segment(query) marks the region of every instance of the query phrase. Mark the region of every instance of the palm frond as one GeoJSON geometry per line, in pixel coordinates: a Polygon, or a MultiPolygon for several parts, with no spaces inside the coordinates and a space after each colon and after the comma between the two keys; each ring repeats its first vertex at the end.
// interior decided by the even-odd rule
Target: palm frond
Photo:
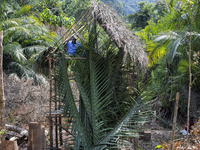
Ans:
{"type": "Polygon", "coordinates": [[[171,31],[167,34],[166,33],[164,34],[157,35],[159,36],[155,38],[154,41],[155,42],[159,42],[168,40],[172,40],[177,38],[177,36],[180,36],[176,33],[171,31]]]}
{"type": "Polygon", "coordinates": [[[4,54],[8,55],[14,60],[17,62],[24,62],[22,63],[26,62],[27,59],[26,58],[23,53],[23,50],[20,44],[16,42],[12,42],[14,43],[10,43],[4,46],[4,54]]]}
{"type": "Polygon", "coordinates": [[[72,138],[71,136],[68,140],[73,141],[73,146],[75,146],[74,149],[79,149],[80,147],[78,146],[82,145],[84,149],[88,149],[90,147],[91,143],[91,142],[87,136],[86,138],[86,135],[84,127],[82,125],[80,116],[76,106],[74,100],[71,89],[68,76],[68,70],[66,64],[67,62],[65,58],[65,54],[63,54],[60,60],[58,72],[59,76],[55,77],[57,78],[57,82],[59,85],[60,86],[58,90],[59,90],[59,101],[63,103],[63,108],[65,116],[66,115],[68,115],[68,119],[71,118],[73,118],[70,123],[72,123],[71,134],[72,138]]]}
{"type": "Polygon", "coordinates": [[[18,27],[13,27],[9,28],[6,30],[5,30],[4,34],[5,32],[4,36],[5,38],[4,42],[5,40],[5,44],[10,43],[16,41],[20,42],[19,41],[19,37],[24,40],[27,39],[29,39],[31,36],[31,32],[27,29],[21,26],[16,26],[18,27]]]}
{"type": "Polygon", "coordinates": [[[177,48],[178,49],[181,44],[182,46],[182,37],[181,37],[179,38],[178,38],[174,41],[170,41],[167,47],[167,51],[168,49],[169,51],[166,58],[169,60],[167,61],[172,61],[174,58],[177,52],[177,48]]]}
{"type": "MultiPolygon", "coordinates": [[[[120,140],[136,136],[136,134],[135,133],[140,131],[141,129],[142,131],[141,125],[149,121],[150,117],[150,110],[146,109],[148,108],[147,106],[151,103],[149,102],[145,102],[139,98],[138,98],[133,105],[126,114],[120,121],[110,132],[110,133],[97,143],[91,150],[101,149],[104,148],[108,148],[115,145],[116,147],[119,146],[118,143],[120,140]]],[[[124,141],[123,144],[125,143],[124,141]]]]}
{"type": "Polygon", "coordinates": [[[181,59],[181,60],[178,65],[178,70],[184,73],[188,72],[189,65],[187,60],[185,59],[181,59]]]}
{"type": "Polygon", "coordinates": [[[19,76],[17,77],[21,77],[20,78],[24,76],[27,80],[28,76],[28,73],[27,75],[26,67],[22,65],[19,63],[15,62],[11,62],[9,65],[9,69],[12,71],[9,73],[15,73],[19,76]]]}
{"type": "Polygon", "coordinates": [[[42,52],[43,51],[47,49],[48,48],[43,45],[35,45],[33,46],[28,46],[23,48],[23,52],[26,56],[26,58],[30,58],[30,56],[34,55],[32,54],[37,54],[42,52]]]}
{"type": "Polygon", "coordinates": [[[0,23],[0,25],[3,31],[4,30],[5,30],[11,27],[18,26],[19,24],[14,18],[13,20],[9,20],[3,21],[0,23]]]}
{"type": "Polygon", "coordinates": [[[8,18],[9,14],[13,13],[14,11],[13,6],[9,4],[10,3],[3,1],[5,2],[1,2],[0,9],[0,19],[4,19],[3,20],[7,18],[8,18]]]}

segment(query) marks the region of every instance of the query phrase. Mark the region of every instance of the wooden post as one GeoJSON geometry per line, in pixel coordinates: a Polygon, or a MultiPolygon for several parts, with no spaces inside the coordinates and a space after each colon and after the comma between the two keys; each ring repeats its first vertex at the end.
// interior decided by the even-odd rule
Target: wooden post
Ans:
{"type": "MultiPolygon", "coordinates": [[[[59,123],[59,141],[61,147],[63,145],[62,136],[62,129],[61,124],[62,120],[61,119],[61,115],[58,115],[58,118],[56,118],[56,125],[58,120],[59,123]]],[[[58,110],[62,109],[61,108],[61,104],[59,100],[58,106],[58,110]]],[[[61,37],[63,37],[62,42],[63,44],[64,42],[64,36],[62,34],[64,33],[61,32],[61,37]]],[[[58,85],[57,87],[56,78],[55,80],[55,85],[56,85],[55,89],[58,90],[56,89],[60,87],[58,85]]],[[[60,100],[60,94],[58,99],[60,100]]],[[[58,138],[58,135],[55,136],[58,138]]],[[[56,133],[57,135],[58,133],[58,132],[56,133]]],[[[60,90],[59,88],[58,91],[60,90]]],[[[56,127],[57,129],[57,124],[56,127]]],[[[57,144],[56,145],[57,147],[57,144]]]]}
{"type": "Polygon", "coordinates": [[[136,132],[136,136],[134,138],[134,150],[137,150],[139,147],[139,134],[140,133],[136,132]]]}
{"type": "Polygon", "coordinates": [[[40,123],[35,122],[31,122],[30,124],[29,122],[29,130],[28,141],[28,145],[27,149],[30,150],[46,150],[45,132],[44,126],[41,126],[40,123]]]}
{"type": "Polygon", "coordinates": [[[176,101],[174,111],[173,125],[172,133],[171,138],[171,146],[170,150],[173,150],[174,139],[175,133],[176,124],[177,116],[178,106],[179,96],[179,92],[177,92],[176,97],[176,101]]]}
{"type": "Polygon", "coordinates": [[[3,150],[18,150],[18,148],[17,141],[11,141],[5,140],[7,141],[3,141],[3,150]]]}
{"type": "Polygon", "coordinates": [[[64,145],[63,144],[62,135],[62,129],[61,124],[62,126],[62,119],[60,114],[59,116],[59,134],[60,142],[60,146],[64,145]]]}
{"type": "Polygon", "coordinates": [[[50,90],[49,105],[49,126],[50,140],[50,149],[53,148],[53,132],[52,134],[53,131],[51,114],[51,105],[52,91],[52,84],[51,69],[51,58],[49,58],[49,78],[50,90]]]}
{"type": "MultiPolygon", "coordinates": [[[[57,123],[58,125],[57,115],[55,115],[55,124],[56,122],[55,129],[55,136],[56,144],[56,148],[58,148],[58,130],[57,123]]],[[[55,97],[55,110],[59,109],[57,107],[57,103],[56,99],[57,101],[56,94],[55,97]]],[[[55,95],[56,93],[57,89],[57,85],[56,80],[53,81],[55,81],[55,95]]]]}
{"type": "MultiPolygon", "coordinates": [[[[3,31],[0,31],[0,131],[4,129],[5,127],[4,117],[5,105],[4,91],[3,80],[3,31]]],[[[4,139],[4,135],[0,135],[0,149],[3,149],[3,145],[2,142],[4,139]]]]}
{"type": "MultiPolygon", "coordinates": [[[[64,145],[63,144],[62,135],[62,118],[60,114],[58,118],[59,120],[58,119],[59,123],[59,136],[60,146],[64,145]]],[[[61,107],[60,101],[59,103],[59,109],[58,107],[59,111],[61,107]]]]}
{"type": "MultiPolygon", "coordinates": [[[[130,73],[128,73],[127,74],[127,89],[130,95],[131,87],[131,77],[130,73]]],[[[130,66],[130,58],[127,62],[127,71],[129,72],[130,66]]]]}

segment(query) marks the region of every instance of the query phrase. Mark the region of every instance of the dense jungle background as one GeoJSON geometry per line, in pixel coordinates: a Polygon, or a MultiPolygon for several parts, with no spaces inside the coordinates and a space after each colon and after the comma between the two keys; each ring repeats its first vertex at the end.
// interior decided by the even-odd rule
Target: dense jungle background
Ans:
{"type": "MultiPolygon", "coordinates": [[[[63,53],[57,53],[55,57],[59,55],[60,61],[55,63],[56,69],[52,69],[53,75],[56,80],[53,84],[54,97],[52,99],[60,103],[65,115],[68,116],[66,122],[70,122],[73,127],[73,137],[80,137],[80,139],[66,136],[67,141],[64,143],[73,149],[92,149],[124,147],[128,146],[128,143],[124,144],[123,138],[115,142],[121,136],[132,137],[126,133],[133,133],[142,124],[142,128],[155,129],[165,129],[167,131],[172,129],[176,95],[178,91],[180,95],[178,107],[177,124],[177,131],[183,128],[187,121],[187,117],[188,100],[190,104],[190,116],[196,121],[200,118],[200,70],[200,51],[199,47],[200,41],[200,2],[196,0],[191,1],[177,0],[141,1],[133,0],[103,0],[95,2],[102,4],[105,3],[113,11],[117,13],[124,22],[132,35],[136,36],[142,44],[141,48],[147,53],[148,63],[145,67],[139,63],[132,60],[129,51],[126,58],[115,45],[111,45],[112,41],[107,41],[108,37],[100,27],[97,27],[97,35],[95,38],[96,31],[92,28],[82,36],[86,39],[85,43],[79,39],[77,40],[84,46],[79,51],[78,57],[85,57],[89,58],[87,61],[83,60],[75,62],[70,60],[70,67],[67,69],[62,65],[67,64],[63,53]],[[98,36],[99,45],[107,42],[104,49],[99,49],[99,52],[93,51],[96,47],[95,43],[98,36]],[[73,105],[71,101],[65,102],[66,97],[76,102],[77,106],[73,105]],[[67,82],[69,78],[76,78],[76,80],[67,82]],[[80,118],[76,118],[80,112],[85,115],[80,115],[80,118]],[[127,131],[128,126],[132,129],[127,131]],[[67,73],[67,77],[62,75],[67,73]],[[189,99],[187,95],[191,95],[189,99]]],[[[48,119],[45,115],[48,113],[49,97],[49,74],[44,64],[41,64],[43,56],[50,46],[57,46],[60,51],[64,51],[63,47],[58,45],[57,42],[70,27],[77,21],[80,16],[92,3],[88,0],[0,0],[0,31],[3,30],[3,61],[5,104],[5,122],[28,130],[28,122],[42,122],[48,129],[48,119]]],[[[46,135],[47,144],[49,144],[49,135],[46,135]]],[[[150,149],[161,143],[156,142],[150,149]]],[[[169,138],[163,141],[168,142],[169,138]]]]}

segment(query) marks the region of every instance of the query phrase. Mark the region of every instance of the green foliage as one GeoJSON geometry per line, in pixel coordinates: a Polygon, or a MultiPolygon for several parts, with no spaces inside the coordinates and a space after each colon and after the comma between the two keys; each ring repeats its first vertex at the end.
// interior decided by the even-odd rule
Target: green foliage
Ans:
{"type": "Polygon", "coordinates": [[[5,133],[2,129],[0,132],[0,135],[3,135],[5,133]]]}
{"type": "Polygon", "coordinates": [[[62,6],[63,11],[70,16],[72,16],[76,18],[76,19],[80,17],[80,16],[88,7],[91,3],[89,0],[69,0],[65,1],[65,4],[63,5],[62,6]]]}
{"type": "MultiPolygon", "coordinates": [[[[188,71],[189,65],[188,60],[190,35],[191,35],[192,47],[192,55],[197,56],[199,49],[199,1],[188,1],[166,0],[158,3],[154,6],[156,11],[154,18],[150,18],[150,20],[145,28],[135,33],[135,34],[139,36],[144,43],[145,44],[145,48],[148,54],[150,70],[151,70],[151,80],[148,87],[148,92],[152,92],[152,97],[153,95],[156,97],[155,102],[159,103],[159,105],[163,107],[166,112],[174,113],[168,110],[173,106],[173,100],[177,91],[181,91],[185,85],[188,85],[189,74],[188,71]],[[154,91],[150,91],[154,87],[158,89],[154,91]],[[192,26],[192,32],[189,31],[192,26]],[[192,24],[190,23],[192,18],[192,24]]],[[[192,89],[199,91],[198,85],[199,83],[199,75],[198,60],[193,57],[192,64],[192,70],[195,80],[193,83],[194,88],[192,89]]],[[[184,102],[182,101],[180,105],[183,106],[184,102]]],[[[184,93],[181,94],[184,95],[184,93]]]]}
{"type": "Polygon", "coordinates": [[[188,72],[189,64],[188,65],[188,60],[184,59],[181,59],[181,60],[178,65],[178,70],[184,73],[188,72]]]}
{"type": "Polygon", "coordinates": [[[44,21],[49,23],[50,25],[54,25],[54,27],[58,26],[63,27],[63,26],[67,28],[68,27],[70,27],[73,23],[74,25],[74,19],[73,17],[69,17],[71,18],[64,16],[62,13],[60,16],[54,15],[53,14],[50,10],[51,9],[45,8],[44,8],[40,14],[44,21]]]}
{"type": "MultiPolygon", "coordinates": [[[[124,5],[124,9],[126,13],[126,15],[127,15],[135,13],[138,9],[138,2],[145,1],[143,0],[139,0],[135,1],[131,0],[118,0],[124,5]]],[[[148,1],[145,2],[153,3],[156,2],[152,0],[148,0],[148,1]]]]}
{"type": "Polygon", "coordinates": [[[40,53],[40,52],[45,50],[50,46],[48,45],[52,44],[55,39],[56,38],[54,33],[49,31],[35,14],[31,12],[31,6],[29,5],[25,5],[21,7],[18,5],[13,6],[9,4],[14,4],[17,2],[11,1],[7,2],[5,2],[1,5],[0,6],[4,9],[5,15],[1,18],[0,27],[4,32],[3,37],[4,35],[3,48],[4,46],[3,53],[4,53],[3,60],[3,64],[4,70],[8,73],[17,73],[19,77],[25,76],[28,77],[33,75],[30,75],[35,73],[30,69],[32,64],[31,64],[29,60],[32,56],[34,54],[40,53]],[[6,13],[9,8],[12,8],[9,13],[6,13]],[[6,7],[3,6],[8,6],[6,7]]]}
{"type": "Polygon", "coordinates": [[[0,20],[4,20],[10,16],[10,13],[11,15],[14,11],[13,6],[8,3],[5,1],[3,1],[0,6],[0,20]]]}
{"type": "Polygon", "coordinates": [[[26,5],[22,6],[19,10],[18,12],[17,10],[16,16],[17,18],[23,15],[24,16],[28,14],[31,8],[31,6],[29,5],[26,5]]]}
{"type": "Polygon", "coordinates": [[[153,15],[154,8],[152,3],[145,3],[145,1],[140,1],[142,2],[138,2],[138,6],[139,10],[136,13],[128,15],[128,19],[131,23],[132,24],[132,28],[136,28],[138,30],[146,28],[144,27],[148,25],[148,22],[153,15]]]}

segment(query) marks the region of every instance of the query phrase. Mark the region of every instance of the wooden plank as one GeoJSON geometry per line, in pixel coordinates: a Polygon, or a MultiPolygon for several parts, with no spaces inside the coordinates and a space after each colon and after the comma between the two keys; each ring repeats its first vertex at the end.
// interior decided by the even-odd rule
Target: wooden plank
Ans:
{"type": "Polygon", "coordinates": [[[9,141],[5,140],[7,141],[3,141],[3,150],[18,150],[18,148],[17,141],[9,141]]]}
{"type": "Polygon", "coordinates": [[[36,122],[33,122],[29,123],[29,130],[28,141],[28,145],[27,149],[30,150],[45,150],[46,148],[45,132],[44,126],[40,125],[41,124],[36,122]]]}

